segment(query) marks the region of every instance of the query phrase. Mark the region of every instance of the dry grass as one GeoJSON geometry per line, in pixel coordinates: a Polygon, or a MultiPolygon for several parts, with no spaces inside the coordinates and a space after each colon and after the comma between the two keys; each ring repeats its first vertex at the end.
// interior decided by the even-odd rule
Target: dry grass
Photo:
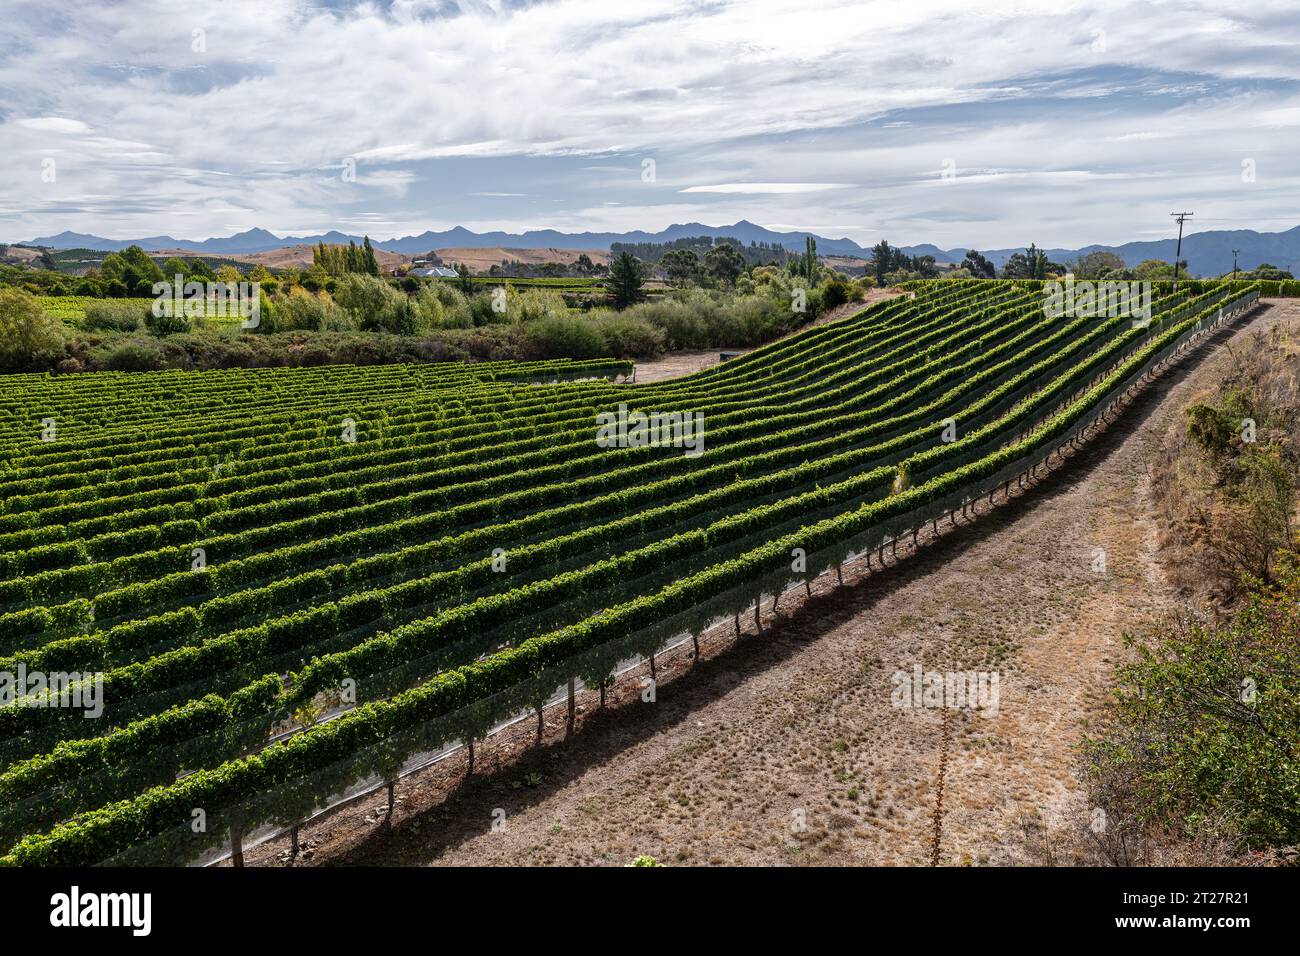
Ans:
{"type": "MultiPolygon", "coordinates": [[[[1158,518],[1158,542],[1169,576],[1187,602],[1216,618],[1240,596],[1240,573],[1266,567],[1269,554],[1291,538],[1284,522],[1272,529],[1256,509],[1234,500],[1224,466],[1189,436],[1187,416],[1182,414],[1169,422],[1152,465],[1152,497],[1158,518]]],[[[1260,417],[1256,448],[1275,448],[1293,479],[1300,477],[1300,398],[1297,393],[1297,378],[1300,374],[1300,330],[1296,325],[1300,304],[1282,299],[1268,319],[1232,343],[1213,380],[1191,397],[1188,403],[1222,404],[1231,392],[1245,396],[1260,417]]]]}

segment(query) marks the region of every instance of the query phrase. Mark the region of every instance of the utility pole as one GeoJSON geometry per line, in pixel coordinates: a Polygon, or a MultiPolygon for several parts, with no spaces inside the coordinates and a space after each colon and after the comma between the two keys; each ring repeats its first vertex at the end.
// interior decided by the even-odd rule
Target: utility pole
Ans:
{"type": "Polygon", "coordinates": [[[1185,221],[1195,215],[1190,212],[1182,212],[1180,213],[1171,213],[1178,223],[1179,229],[1174,268],[1173,292],[1176,293],[1178,288],[1178,273],[1181,254],[1181,242],[1183,231],[1183,225],[1185,221]]]}
{"type": "Polygon", "coordinates": [[[1238,267],[1238,261],[1237,257],[1240,250],[1234,248],[1232,251],[1234,257],[1233,276],[1233,281],[1235,282],[1237,277],[1238,267]]]}

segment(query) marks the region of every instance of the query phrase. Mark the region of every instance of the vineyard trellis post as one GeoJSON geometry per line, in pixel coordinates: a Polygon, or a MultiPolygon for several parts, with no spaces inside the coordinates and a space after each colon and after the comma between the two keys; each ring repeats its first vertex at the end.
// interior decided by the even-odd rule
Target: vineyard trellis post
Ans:
{"type": "Polygon", "coordinates": [[[231,847],[231,861],[233,867],[240,868],[244,867],[244,859],[242,837],[242,824],[236,816],[230,823],[229,832],[231,847]]]}
{"type": "MultiPolygon", "coordinates": [[[[567,683],[567,728],[566,733],[571,734],[575,728],[576,720],[576,677],[570,676],[567,683]]],[[[651,669],[653,674],[653,654],[651,660],[651,669]]]]}

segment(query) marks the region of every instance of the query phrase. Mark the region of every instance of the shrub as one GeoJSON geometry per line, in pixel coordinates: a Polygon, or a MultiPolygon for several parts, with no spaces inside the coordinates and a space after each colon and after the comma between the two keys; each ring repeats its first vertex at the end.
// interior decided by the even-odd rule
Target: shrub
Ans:
{"type": "Polygon", "coordinates": [[[672,349],[696,349],[709,347],[712,343],[708,325],[700,309],[696,309],[677,299],[666,299],[658,301],[638,304],[629,308],[623,314],[631,318],[644,321],[662,330],[666,347],[672,349]]]}
{"type": "MultiPolygon", "coordinates": [[[[717,346],[740,345],[756,345],[790,331],[796,323],[796,316],[786,303],[784,307],[771,298],[761,296],[740,297],[731,304],[730,312],[734,315],[733,338],[712,343],[717,346]]],[[[806,314],[797,317],[800,323],[810,317],[806,314]]]]}
{"type": "Polygon", "coordinates": [[[1232,417],[1228,410],[1219,408],[1203,403],[1196,403],[1186,409],[1188,437],[1211,454],[1220,455],[1226,452],[1236,434],[1240,419],[1232,417]]]}
{"type": "Polygon", "coordinates": [[[160,338],[179,333],[191,331],[191,325],[186,317],[179,315],[164,315],[156,316],[151,309],[146,312],[145,319],[145,324],[150,333],[160,338]]]}
{"type": "Polygon", "coordinates": [[[1104,736],[1087,742],[1086,768],[1094,803],[1119,822],[1168,827],[1185,835],[1209,819],[1228,831],[1227,835],[1255,848],[1300,844],[1300,617],[1300,554],[1285,552],[1279,558],[1278,585],[1269,588],[1255,581],[1249,597],[1228,625],[1216,627],[1184,617],[1149,630],[1131,641],[1137,652],[1136,662],[1120,668],[1120,686],[1112,703],[1104,736]]]}
{"type": "Polygon", "coordinates": [[[408,329],[414,331],[412,315],[408,298],[383,280],[373,276],[351,273],[338,277],[335,298],[339,306],[347,311],[355,323],[363,330],[372,331],[399,332],[408,329]]]}
{"type": "Polygon", "coordinates": [[[605,354],[622,358],[642,358],[652,356],[662,351],[665,336],[662,330],[655,327],[648,322],[623,313],[600,312],[591,314],[585,320],[593,324],[605,341],[605,354]]]}
{"type": "Polygon", "coordinates": [[[511,288],[507,298],[507,318],[512,322],[532,322],[547,318],[566,315],[568,311],[563,297],[559,292],[552,289],[536,288],[529,288],[520,293],[516,293],[511,288]]]}
{"type": "Polygon", "coordinates": [[[0,367],[17,370],[46,367],[64,350],[64,328],[58,320],[46,314],[33,296],[21,290],[10,288],[0,288],[0,367]]]}
{"type": "Polygon", "coordinates": [[[135,340],[120,344],[107,354],[102,363],[105,368],[115,371],[147,371],[156,370],[164,367],[162,350],[156,344],[135,340]]]}
{"type": "Polygon", "coordinates": [[[138,302],[109,300],[95,301],[87,305],[81,325],[88,330],[127,332],[136,332],[142,329],[150,312],[149,307],[138,302]]]}
{"type": "Polygon", "coordinates": [[[475,294],[468,298],[469,313],[472,326],[477,327],[508,322],[507,315],[494,310],[491,296],[486,294],[475,294]]]}
{"type": "Polygon", "coordinates": [[[591,358],[605,355],[606,340],[594,323],[584,319],[565,316],[553,316],[530,323],[526,328],[531,350],[538,358],[566,357],[575,358],[591,358]]]}
{"type": "Polygon", "coordinates": [[[853,297],[853,290],[849,283],[839,278],[830,278],[820,286],[822,310],[832,309],[850,301],[853,297]]]}
{"type": "Polygon", "coordinates": [[[428,330],[444,328],[470,328],[474,325],[467,298],[452,286],[441,282],[434,282],[423,286],[416,298],[416,303],[424,322],[424,327],[428,330]]]}

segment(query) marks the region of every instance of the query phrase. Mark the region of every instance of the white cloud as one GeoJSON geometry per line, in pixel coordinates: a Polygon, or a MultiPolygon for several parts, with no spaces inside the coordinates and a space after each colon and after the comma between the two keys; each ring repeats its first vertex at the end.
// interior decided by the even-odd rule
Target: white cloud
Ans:
{"type": "Polygon", "coordinates": [[[792,194],[818,192],[835,189],[851,188],[851,184],[835,183],[763,183],[754,182],[750,183],[728,183],[694,186],[678,190],[683,193],[727,193],[750,194],[792,194]]]}
{"type": "Polygon", "coordinates": [[[89,133],[92,128],[87,124],[78,120],[59,117],[33,117],[17,120],[16,123],[23,128],[43,132],[49,132],[70,134],[89,133]]]}
{"type": "Polygon", "coordinates": [[[167,232],[203,236],[252,226],[326,228],[366,213],[409,233],[498,215],[500,228],[656,228],[674,221],[851,222],[854,239],[1003,244],[1041,227],[1043,242],[1119,240],[1139,230],[1175,196],[1230,217],[1297,208],[1298,159],[1284,137],[1300,120],[1300,24],[1290,0],[1258,0],[1233,8],[1203,0],[1022,0],[962,6],[946,0],[727,0],[703,5],[687,0],[560,0],[517,7],[410,0],[324,9],[292,0],[227,5],[211,0],[66,0],[57,19],[21,6],[7,18],[0,148],[9,175],[0,179],[0,209],[15,210],[0,240],[71,229],[123,236],[167,232]],[[943,194],[937,187],[937,170],[952,157],[963,188],[943,194]],[[1242,190],[1237,152],[1259,159],[1260,181],[1242,190]],[[349,156],[358,162],[357,183],[345,184],[336,171],[349,156]],[[443,173],[465,160],[482,161],[463,181],[443,173]],[[643,157],[658,161],[656,182],[641,184],[643,157]],[[490,212],[450,200],[494,196],[490,212]],[[41,163],[56,158],[58,180],[42,182],[41,163]],[[1070,85],[1059,77],[1103,70],[1094,80],[1070,85]],[[536,222],[533,204],[541,200],[554,218],[536,222]],[[205,50],[193,51],[193,30],[205,29],[205,50]]]}

